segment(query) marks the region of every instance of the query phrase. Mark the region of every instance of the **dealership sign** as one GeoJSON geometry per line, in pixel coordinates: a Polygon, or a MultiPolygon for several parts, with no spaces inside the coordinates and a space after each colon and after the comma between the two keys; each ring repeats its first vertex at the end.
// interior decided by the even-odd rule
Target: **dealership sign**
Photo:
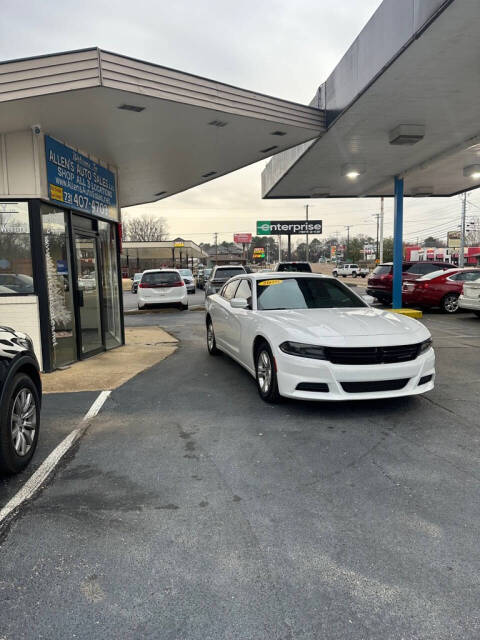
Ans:
{"type": "Polygon", "coordinates": [[[295,220],[293,221],[257,221],[257,235],[289,235],[312,234],[322,234],[322,220],[312,220],[308,221],[304,220],[295,220]]]}
{"type": "Polygon", "coordinates": [[[47,170],[48,196],[50,200],[79,211],[104,217],[116,217],[117,208],[116,182],[114,173],[84,155],[46,135],[45,140],[46,164],[47,170]]]}
{"type": "Polygon", "coordinates": [[[252,240],[252,234],[250,233],[235,233],[234,236],[234,243],[239,244],[250,244],[252,240]]]}
{"type": "Polygon", "coordinates": [[[253,254],[253,258],[256,259],[261,259],[265,258],[265,249],[262,247],[258,247],[254,249],[253,254]]]}

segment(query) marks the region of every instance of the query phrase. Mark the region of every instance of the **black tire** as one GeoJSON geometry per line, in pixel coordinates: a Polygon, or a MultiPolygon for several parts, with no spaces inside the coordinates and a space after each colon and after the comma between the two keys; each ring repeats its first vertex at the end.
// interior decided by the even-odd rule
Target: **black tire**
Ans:
{"type": "Polygon", "coordinates": [[[366,274],[361,274],[361,276],[362,278],[366,278],[366,274]]]}
{"type": "Polygon", "coordinates": [[[443,298],[441,302],[441,308],[444,313],[452,314],[458,312],[458,304],[459,294],[455,293],[447,293],[443,298]]]}
{"type": "Polygon", "coordinates": [[[332,272],[333,277],[338,277],[338,273],[335,271],[332,272]]]}
{"type": "Polygon", "coordinates": [[[140,306],[142,305],[137,304],[138,310],[141,310],[139,311],[147,309],[147,305],[140,306]]]}
{"type": "Polygon", "coordinates": [[[255,367],[257,387],[260,397],[266,402],[273,404],[280,402],[281,398],[278,389],[277,377],[274,359],[269,345],[265,342],[261,342],[258,346],[255,353],[255,367]]]}
{"type": "Polygon", "coordinates": [[[37,446],[40,427],[40,397],[36,386],[30,376],[24,373],[19,373],[14,378],[6,391],[4,398],[4,404],[0,409],[0,474],[15,474],[24,470],[30,462],[35,452],[37,446]],[[24,453],[19,453],[15,447],[13,429],[20,426],[20,435],[16,442],[19,447],[28,447],[24,453]],[[27,405],[25,416],[18,412],[22,410],[22,398],[31,398],[31,403],[27,405]],[[14,414],[18,415],[19,420],[14,420],[14,414]],[[30,427],[34,424],[34,430],[30,427]]]}
{"type": "Polygon", "coordinates": [[[215,356],[220,354],[220,352],[216,345],[216,341],[213,326],[211,319],[207,320],[207,348],[210,355],[215,356]]]}
{"type": "Polygon", "coordinates": [[[187,311],[189,307],[187,302],[187,304],[181,304],[179,305],[179,309],[182,311],[187,311]]]}
{"type": "Polygon", "coordinates": [[[356,278],[357,276],[357,272],[355,271],[353,272],[352,273],[352,278],[356,278]]]}
{"type": "Polygon", "coordinates": [[[474,311],[473,313],[478,317],[480,317],[480,311],[474,311]]]}

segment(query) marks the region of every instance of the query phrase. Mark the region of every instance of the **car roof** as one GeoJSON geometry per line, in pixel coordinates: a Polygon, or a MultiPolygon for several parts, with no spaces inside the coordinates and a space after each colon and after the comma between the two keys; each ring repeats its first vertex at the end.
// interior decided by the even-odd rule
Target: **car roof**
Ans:
{"type": "MultiPolygon", "coordinates": [[[[314,278],[325,279],[329,279],[333,280],[337,282],[337,280],[331,276],[327,275],[307,272],[284,272],[270,271],[272,272],[255,273],[247,274],[249,278],[256,280],[265,280],[266,276],[271,274],[275,279],[285,279],[295,277],[314,278]]],[[[236,279],[240,276],[235,276],[236,279]]]]}
{"type": "Polygon", "coordinates": [[[172,272],[179,273],[179,270],[174,268],[163,268],[161,269],[149,269],[142,272],[142,274],[164,272],[172,272]]]}

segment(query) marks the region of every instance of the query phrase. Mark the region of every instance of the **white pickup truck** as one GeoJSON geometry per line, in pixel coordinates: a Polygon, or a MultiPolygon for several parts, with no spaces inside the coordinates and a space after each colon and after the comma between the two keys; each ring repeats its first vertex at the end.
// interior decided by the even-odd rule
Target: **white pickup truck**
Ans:
{"type": "Polygon", "coordinates": [[[365,268],[360,268],[358,264],[340,264],[333,270],[332,274],[335,278],[340,276],[345,277],[349,276],[354,278],[359,277],[365,278],[369,274],[369,270],[365,268]]]}

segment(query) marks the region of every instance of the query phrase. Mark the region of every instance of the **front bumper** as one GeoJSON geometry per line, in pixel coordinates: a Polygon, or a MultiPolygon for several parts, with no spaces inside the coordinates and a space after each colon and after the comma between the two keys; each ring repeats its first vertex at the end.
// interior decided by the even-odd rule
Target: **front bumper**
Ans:
{"type": "Polygon", "coordinates": [[[338,365],[322,360],[317,360],[287,355],[278,349],[275,354],[279,392],[283,397],[321,401],[372,400],[421,394],[433,389],[435,377],[435,357],[433,347],[412,361],[392,364],[360,365],[338,365]],[[408,379],[407,384],[403,388],[396,390],[353,393],[345,391],[341,383],[379,382],[397,380],[408,379]],[[303,383],[323,383],[328,385],[328,391],[309,391],[297,390],[297,385],[303,383]],[[423,376],[432,376],[431,380],[425,384],[419,385],[419,381],[423,376]]]}
{"type": "Polygon", "coordinates": [[[366,291],[367,295],[369,295],[378,299],[383,299],[391,301],[392,297],[392,292],[389,290],[379,288],[367,285],[366,291]]]}

